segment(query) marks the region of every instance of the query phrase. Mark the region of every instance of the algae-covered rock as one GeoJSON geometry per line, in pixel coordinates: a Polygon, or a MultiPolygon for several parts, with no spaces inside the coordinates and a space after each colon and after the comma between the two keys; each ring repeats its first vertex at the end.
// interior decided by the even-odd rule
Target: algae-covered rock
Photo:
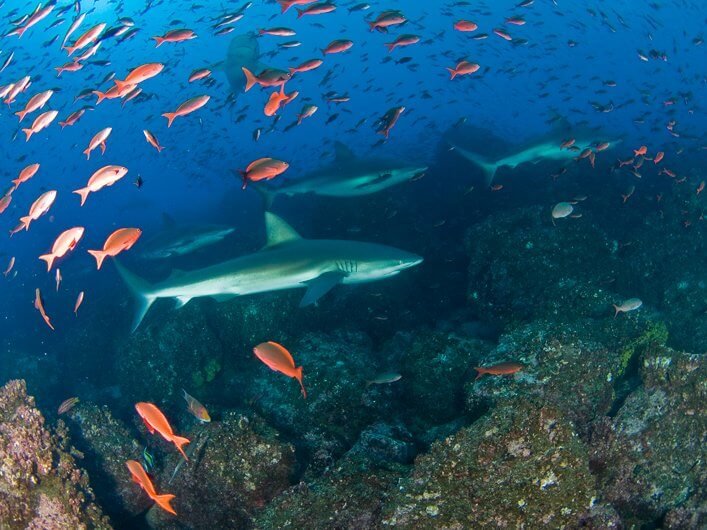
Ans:
{"type": "Polygon", "coordinates": [[[400,355],[400,371],[402,378],[399,384],[402,395],[402,406],[408,409],[409,416],[414,418],[419,430],[428,430],[430,425],[438,425],[453,421],[464,414],[464,383],[473,372],[474,363],[487,355],[492,346],[487,342],[450,333],[426,330],[421,330],[414,333],[399,333],[383,347],[383,351],[400,355]]]}
{"type": "Polygon", "coordinates": [[[488,415],[443,441],[436,442],[429,453],[418,457],[411,477],[404,480],[391,494],[383,513],[383,525],[403,528],[551,528],[576,527],[593,503],[597,493],[589,470],[587,449],[574,432],[573,426],[558,409],[523,399],[513,399],[498,404],[488,415]]]}
{"type": "Polygon", "coordinates": [[[60,428],[54,436],[47,429],[43,415],[35,407],[34,398],[27,395],[24,380],[13,380],[0,388],[0,528],[11,530],[18,529],[109,529],[110,524],[94,501],[87,474],[77,466],[66,442],[66,432],[60,428]]]}
{"type": "Polygon", "coordinates": [[[186,435],[192,441],[188,449],[189,461],[184,461],[181,456],[175,455],[167,461],[156,480],[160,492],[171,493],[176,496],[172,503],[179,517],[175,518],[155,506],[149,511],[148,519],[153,528],[248,528],[252,526],[252,517],[274,497],[289,486],[295,463],[294,447],[280,439],[278,433],[256,417],[248,417],[231,410],[221,420],[195,428],[186,435]]]}
{"type": "Polygon", "coordinates": [[[478,314],[505,322],[526,322],[541,318],[553,318],[563,321],[579,318],[602,316],[615,300],[600,286],[608,286],[613,280],[613,270],[618,262],[615,243],[599,228],[580,219],[560,219],[555,226],[551,221],[550,210],[538,206],[490,215],[485,221],[469,228],[466,239],[469,258],[468,279],[468,300],[473,310],[478,314]]]}
{"type": "Polygon", "coordinates": [[[91,477],[96,496],[104,510],[116,521],[139,514],[153,504],[133,481],[126,467],[126,460],[141,460],[142,448],[141,443],[133,437],[133,434],[123,422],[115,418],[108,407],[89,403],[81,403],[69,411],[66,416],[66,421],[71,433],[73,444],[87,456],[84,462],[91,477]]]}
{"type": "Polygon", "coordinates": [[[120,354],[115,364],[116,374],[127,399],[133,401],[159,401],[171,397],[179,398],[182,387],[197,388],[211,381],[217,376],[223,361],[224,349],[215,331],[209,324],[208,320],[196,304],[190,304],[176,312],[174,318],[166,320],[161,326],[145,325],[132,335],[126,337],[122,343],[117,345],[117,350],[120,354]]]}
{"type": "Polygon", "coordinates": [[[605,499],[611,503],[628,524],[655,524],[664,519],[674,528],[682,528],[680,521],[685,521],[685,528],[702,528],[707,523],[705,502],[707,486],[707,363],[704,356],[686,354],[666,348],[655,348],[644,357],[641,373],[643,385],[628,397],[614,418],[607,418],[596,430],[592,437],[592,466],[599,477],[605,499]],[[686,513],[685,507],[691,507],[690,514],[686,513]]]}
{"type": "Polygon", "coordinates": [[[274,499],[262,513],[257,517],[255,527],[260,530],[288,528],[295,529],[327,530],[332,529],[370,530],[382,528],[381,515],[385,504],[399,479],[407,475],[407,467],[391,465],[388,469],[371,469],[365,461],[347,457],[310,483],[301,483],[290,488],[274,499]]]}

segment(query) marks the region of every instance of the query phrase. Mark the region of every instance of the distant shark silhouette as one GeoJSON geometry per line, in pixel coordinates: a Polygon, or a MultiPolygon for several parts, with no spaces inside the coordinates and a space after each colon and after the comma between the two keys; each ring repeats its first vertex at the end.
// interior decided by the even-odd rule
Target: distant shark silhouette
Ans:
{"type": "Polygon", "coordinates": [[[245,91],[246,79],[242,69],[244,67],[256,74],[270,67],[260,61],[260,49],[257,34],[253,32],[248,33],[236,36],[232,39],[228,49],[226,59],[216,67],[225,73],[234,94],[239,94],[245,91]]]}
{"type": "Polygon", "coordinates": [[[389,278],[422,262],[421,256],[380,244],[343,240],[312,240],[303,238],[283,220],[269,212],[265,212],[267,243],[263,250],[204,268],[185,272],[174,270],[170,277],[158,284],[151,284],[127,270],[119,262],[115,262],[121,277],[139,301],[132,329],[136,330],[152,304],[159,298],[175,298],[178,307],[182,307],[193,298],[208,296],[222,302],[238,296],[296,288],[307,288],[299,307],[312,304],[338,284],[356,284],[389,278]]]}
{"type": "Polygon", "coordinates": [[[314,194],[322,196],[339,197],[356,197],[375,193],[404,182],[426,171],[427,167],[406,163],[402,161],[370,158],[358,158],[343,143],[335,142],[335,158],[333,162],[302,177],[278,187],[270,187],[262,183],[255,183],[254,186],[264,198],[266,208],[269,208],[276,195],[314,194]]]}

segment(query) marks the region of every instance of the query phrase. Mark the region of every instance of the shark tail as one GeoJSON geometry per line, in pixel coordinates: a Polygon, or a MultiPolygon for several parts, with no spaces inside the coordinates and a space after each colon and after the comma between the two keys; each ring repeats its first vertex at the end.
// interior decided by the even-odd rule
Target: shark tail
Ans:
{"type": "Polygon", "coordinates": [[[274,201],[277,192],[269,189],[265,186],[257,182],[254,182],[250,184],[259,194],[263,202],[263,206],[266,211],[270,210],[274,201]]]}
{"type": "Polygon", "coordinates": [[[499,166],[496,163],[488,161],[481,156],[468,150],[462,149],[456,146],[453,146],[462,156],[481,168],[484,175],[486,186],[491,185],[494,179],[499,166]]]}
{"type": "Polygon", "coordinates": [[[134,332],[138,327],[152,304],[158,298],[151,293],[151,285],[145,280],[132,273],[124,267],[116,260],[115,265],[121,277],[137,300],[137,308],[132,325],[131,332],[134,332]]]}

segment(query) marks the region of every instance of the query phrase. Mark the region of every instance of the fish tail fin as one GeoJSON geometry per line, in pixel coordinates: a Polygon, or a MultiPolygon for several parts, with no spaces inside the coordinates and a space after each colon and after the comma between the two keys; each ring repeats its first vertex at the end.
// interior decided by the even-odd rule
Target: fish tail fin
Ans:
{"type": "Polygon", "coordinates": [[[287,11],[292,5],[288,0],[277,0],[280,5],[281,9],[281,13],[286,13],[287,11]]]}
{"type": "Polygon", "coordinates": [[[96,259],[97,263],[97,270],[100,270],[104,260],[107,255],[104,251],[100,250],[88,250],[88,253],[94,257],[96,259]]]}
{"type": "Polygon", "coordinates": [[[302,373],[303,367],[301,366],[296,368],[295,376],[301,387],[301,391],[304,399],[308,398],[307,397],[307,394],[305,388],[303,384],[303,371],[302,373]]]}
{"type": "Polygon", "coordinates": [[[48,267],[47,271],[49,272],[51,269],[54,261],[56,257],[54,254],[47,254],[43,255],[40,255],[38,259],[46,261],[48,267]]]}
{"type": "Polygon", "coordinates": [[[90,160],[90,148],[88,148],[84,150],[83,153],[84,154],[87,156],[87,160],[90,160]]]}
{"type": "Polygon", "coordinates": [[[482,377],[485,373],[485,372],[482,368],[478,367],[474,367],[474,371],[475,369],[478,373],[476,378],[474,379],[477,380],[482,377]]]}
{"type": "Polygon", "coordinates": [[[90,193],[90,189],[87,187],[76,190],[75,190],[71,193],[74,193],[80,195],[81,199],[81,206],[83,206],[86,200],[89,193],[90,193]]]}
{"type": "Polygon", "coordinates": [[[450,73],[450,80],[452,80],[456,77],[457,73],[456,69],[448,68],[447,69],[450,73]]]}
{"type": "Polygon", "coordinates": [[[168,128],[171,127],[171,126],[173,122],[176,117],[176,113],[165,113],[161,115],[166,118],[167,118],[168,122],[168,128]]]}
{"type": "Polygon", "coordinates": [[[618,306],[616,304],[612,304],[613,308],[614,308],[615,312],[614,318],[616,318],[618,315],[620,311],[618,306]]]}
{"type": "Polygon", "coordinates": [[[26,115],[26,111],[22,110],[24,111],[19,111],[14,114],[19,117],[19,122],[21,122],[24,118],[26,115]]]}
{"type": "Polygon", "coordinates": [[[242,70],[246,78],[245,92],[247,92],[256,84],[257,80],[255,76],[248,68],[242,66],[242,70]]]}
{"type": "Polygon", "coordinates": [[[14,187],[14,188],[12,191],[16,190],[21,183],[20,178],[18,178],[11,181],[13,183],[14,187]]]}
{"type": "Polygon", "coordinates": [[[190,443],[190,440],[184,437],[173,435],[172,440],[179,451],[187,462],[189,460],[186,454],[183,449],[183,446],[190,443]]]}
{"type": "Polygon", "coordinates": [[[22,216],[19,221],[23,226],[25,230],[28,230],[32,219],[31,218],[30,216],[22,216]]]}
{"type": "Polygon", "coordinates": [[[131,331],[134,332],[138,327],[152,304],[158,298],[151,291],[151,286],[148,282],[129,271],[125,268],[116,260],[114,262],[121,277],[126,284],[128,288],[137,300],[138,304],[136,313],[132,325],[131,331]]]}
{"type": "Polygon", "coordinates": [[[253,182],[252,187],[257,191],[261,198],[263,202],[263,206],[266,211],[270,210],[274,201],[277,192],[269,189],[264,185],[257,182],[253,182]]]}
{"type": "Polygon", "coordinates": [[[33,131],[30,127],[30,129],[22,129],[22,130],[26,135],[26,141],[29,141],[33,133],[33,131]]]}
{"type": "Polygon", "coordinates": [[[299,19],[303,16],[304,12],[304,10],[302,9],[296,8],[297,14],[297,18],[299,19]]]}
{"type": "Polygon", "coordinates": [[[164,42],[165,39],[161,37],[157,36],[153,37],[153,38],[156,42],[156,48],[161,46],[164,42]]]}
{"type": "Polygon", "coordinates": [[[106,94],[100,91],[94,89],[93,94],[97,96],[97,100],[96,105],[100,104],[105,98],[106,100],[106,94]]]}
{"type": "Polygon", "coordinates": [[[75,46],[67,46],[69,47],[64,47],[64,51],[65,49],[70,57],[77,49],[75,46]]]}
{"type": "Polygon", "coordinates": [[[386,48],[387,46],[388,52],[389,53],[391,53],[395,48],[395,43],[385,43],[386,48]]]}
{"type": "Polygon", "coordinates": [[[171,500],[175,498],[175,495],[171,494],[163,494],[159,495],[156,495],[151,498],[164,510],[173,515],[178,515],[174,509],[170,504],[171,500]]]}

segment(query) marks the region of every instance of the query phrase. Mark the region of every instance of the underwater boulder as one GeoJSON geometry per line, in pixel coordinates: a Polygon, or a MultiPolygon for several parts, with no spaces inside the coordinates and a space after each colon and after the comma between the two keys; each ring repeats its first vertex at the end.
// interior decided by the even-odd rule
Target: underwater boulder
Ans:
{"type": "Polygon", "coordinates": [[[391,464],[385,468],[371,469],[366,462],[355,457],[347,458],[342,459],[333,467],[311,482],[302,482],[293,486],[275,498],[257,518],[255,528],[264,530],[288,528],[295,529],[305,528],[313,530],[346,529],[382,529],[381,512],[391,489],[395,487],[401,477],[406,476],[409,467],[391,464]]]}
{"type": "Polygon", "coordinates": [[[108,407],[85,402],[77,405],[66,414],[66,422],[71,434],[72,443],[86,456],[84,463],[91,477],[91,482],[97,498],[103,508],[114,521],[118,522],[142,512],[153,504],[132,479],[126,468],[126,460],[141,460],[143,447],[123,422],[115,418],[108,407]]]}
{"type": "Polygon", "coordinates": [[[400,372],[403,378],[399,381],[403,407],[408,409],[408,416],[415,419],[416,424],[411,427],[417,435],[427,439],[425,433],[430,432],[430,427],[450,423],[465,415],[464,400],[464,384],[474,374],[473,367],[478,360],[485,357],[492,348],[492,344],[485,341],[452,333],[422,329],[411,333],[398,333],[384,346],[383,351],[397,353],[399,357],[400,372]]]}
{"type": "Polygon", "coordinates": [[[506,324],[529,322],[539,318],[553,318],[561,321],[606,315],[615,299],[606,290],[613,282],[617,260],[612,242],[600,228],[578,219],[560,219],[556,225],[552,224],[549,208],[529,207],[495,213],[482,222],[473,226],[467,231],[466,242],[469,260],[467,283],[467,296],[471,309],[481,317],[506,324]]]}
{"type": "Polygon", "coordinates": [[[559,410],[528,398],[517,398],[501,402],[481,419],[442,441],[435,442],[429,453],[417,457],[412,474],[389,492],[382,515],[382,525],[402,528],[552,528],[577,527],[579,521],[584,519],[597,494],[589,468],[587,448],[575,434],[573,426],[559,410]]]}
{"type": "Polygon", "coordinates": [[[234,411],[223,414],[222,420],[196,427],[186,435],[192,441],[187,450],[189,462],[176,453],[163,467],[157,480],[162,491],[175,494],[172,504],[179,517],[171,516],[157,507],[152,507],[146,517],[153,528],[165,529],[178,528],[252,528],[252,517],[275,496],[290,486],[295,464],[294,447],[279,437],[279,434],[255,416],[245,416],[234,411]]]}
{"type": "Polygon", "coordinates": [[[663,324],[641,316],[626,318],[583,319],[560,325],[550,320],[537,320],[530,324],[520,326],[502,335],[496,348],[485,358],[481,360],[480,366],[485,367],[505,362],[519,363],[524,366],[518,373],[507,375],[484,375],[475,379],[471,377],[466,385],[466,402],[470,414],[477,416],[499,401],[513,397],[534,396],[563,411],[574,424],[578,433],[586,437],[593,422],[607,414],[619,403],[625,391],[624,386],[629,390],[638,381],[631,381],[637,363],[647,349],[664,346],[667,335],[663,324]]]}
{"type": "Polygon", "coordinates": [[[67,445],[67,434],[60,423],[56,433],[52,434],[46,425],[42,413],[35,407],[34,398],[27,395],[25,381],[13,379],[0,388],[0,527],[7,530],[57,528],[86,529],[108,529],[112,527],[95,502],[86,472],[78,467],[72,454],[79,455],[67,445]]]}
{"type": "Polygon", "coordinates": [[[692,355],[667,348],[658,348],[645,355],[640,371],[643,385],[628,396],[616,415],[597,425],[591,441],[591,463],[594,473],[598,476],[605,500],[613,505],[628,526],[660,526],[665,519],[666,528],[703,528],[707,521],[705,501],[707,490],[707,468],[705,464],[707,432],[707,362],[703,355],[692,355]]]}

